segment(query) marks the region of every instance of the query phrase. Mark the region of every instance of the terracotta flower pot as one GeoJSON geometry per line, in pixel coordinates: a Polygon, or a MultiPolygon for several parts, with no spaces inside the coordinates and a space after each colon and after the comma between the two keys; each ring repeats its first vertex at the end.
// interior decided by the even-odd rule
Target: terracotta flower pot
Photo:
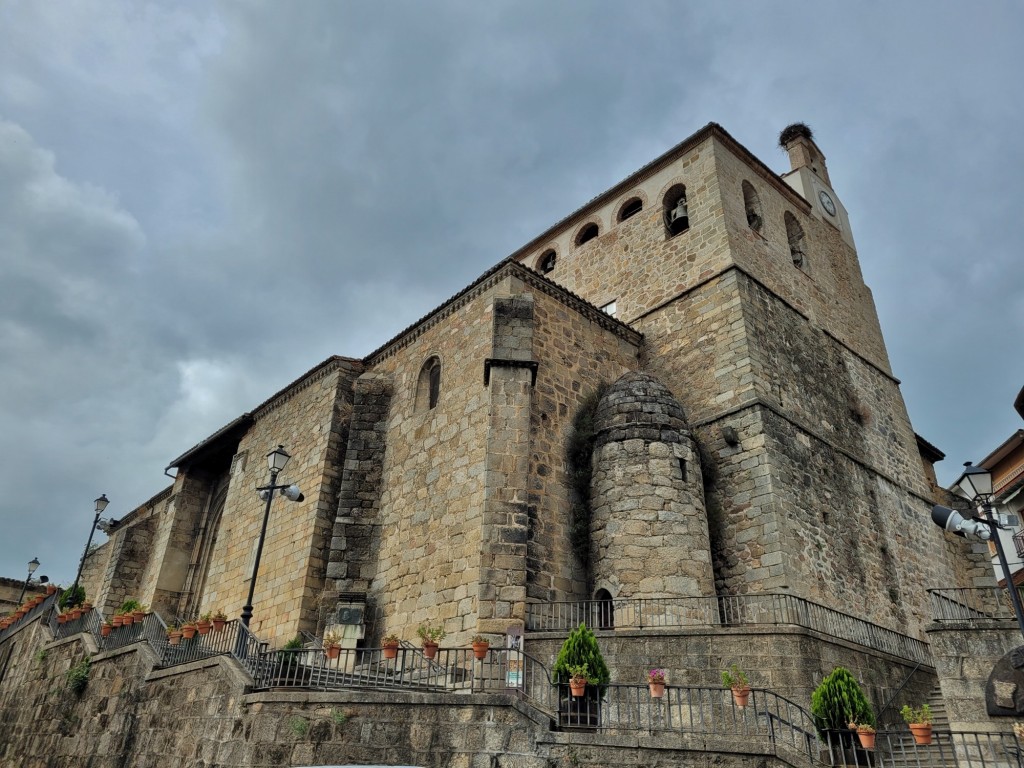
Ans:
{"type": "Polygon", "coordinates": [[[859,729],[857,731],[861,746],[865,749],[874,749],[876,741],[876,733],[873,731],[867,731],[859,729]]]}
{"type": "MultiPolygon", "coordinates": [[[[60,613],[57,618],[58,624],[63,624],[68,621],[69,615],[65,613],[60,613]]],[[[19,618],[17,614],[14,615],[19,618]]]]}
{"type": "Polygon", "coordinates": [[[384,643],[382,650],[382,655],[384,659],[395,659],[397,658],[399,643],[384,643]]]}
{"type": "Polygon", "coordinates": [[[930,745],[932,742],[932,724],[928,723],[910,723],[909,727],[913,735],[917,745],[930,745]]]}
{"type": "Polygon", "coordinates": [[[69,616],[70,620],[74,621],[79,619],[82,614],[82,609],[79,607],[75,607],[71,609],[69,616]]]}
{"type": "Polygon", "coordinates": [[[93,606],[90,602],[86,601],[81,604],[81,609],[83,614],[87,613],[92,610],[93,606]]]}
{"type": "Polygon", "coordinates": [[[183,634],[179,631],[173,631],[168,634],[168,641],[169,645],[175,646],[179,644],[183,634]]]}
{"type": "Polygon", "coordinates": [[[661,682],[649,682],[649,687],[651,698],[661,699],[664,695],[665,689],[665,683],[661,682]]]}
{"type": "Polygon", "coordinates": [[[48,596],[56,593],[57,589],[56,585],[51,584],[46,586],[46,593],[48,596]]]}
{"type": "Polygon", "coordinates": [[[739,708],[744,708],[747,706],[751,690],[748,686],[735,686],[731,689],[735,705],[739,708]]]}
{"type": "Polygon", "coordinates": [[[141,624],[144,620],[145,616],[145,612],[141,610],[137,610],[132,612],[131,616],[132,616],[133,623],[137,623],[141,624]]]}
{"type": "Polygon", "coordinates": [[[332,644],[325,647],[325,653],[328,659],[333,660],[339,658],[341,650],[341,646],[332,644]]]}
{"type": "Polygon", "coordinates": [[[571,695],[572,697],[577,698],[584,696],[587,683],[585,679],[580,679],[572,678],[569,683],[571,695]]]}
{"type": "Polygon", "coordinates": [[[476,642],[472,644],[475,659],[480,660],[485,659],[489,648],[489,642],[476,642]]]}
{"type": "Polygon", "coordinates": [[[213,631],[217,632],[221,632],[223,630],[226,623],[226,619],[222,619],[214,618],[212,621],[213,631]]]}
{"type": "Polygon", "coordinates": [[[115,614],[112,620],[112,624],[115,628],[123,626],[123,615],[119,614],[115,614]]]}
{"type": "Polygon", "coordinates": [[[126,613],[121,615],[122,621],[122,626],[131,626],[133,623],[133,615],[130,613],[126,613]]]}
{"type": "Polygon", "coordinates": [[[196,634],[198,628],[194,625],[186,625],[181,628],[181,632],[184,639],[192,639],[196,634]]]}
{"type": "Polygon", "coordinates": [[[437,643],[423,642],[423,652],[424,656],[428,659],[434,659],[437,653],[438,647],[437,643]]]}
{"type": "Polygon", "coordinates": [[[109,623],[104,623],[101,627],[101,637],[107,637],[112,633],[113,625],[109,623]]]}
{"type": "Polygon", "coordinates": [[[211,631],[212,625],[212,621],[200,620],[196,625],[197,631],[199,635],[206,635],[211,631]]]}

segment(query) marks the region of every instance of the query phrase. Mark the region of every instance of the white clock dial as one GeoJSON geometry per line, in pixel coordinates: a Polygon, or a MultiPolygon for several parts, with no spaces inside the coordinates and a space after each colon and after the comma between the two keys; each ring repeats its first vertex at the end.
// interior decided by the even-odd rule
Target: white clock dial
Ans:
{"type": "Polygon", "coordinates": [[[834,216],[836,215],[836,207],[834,202],[827,192],[822,189],[819,193],[819,199],[823,207],[829,215],[834,216]]]}

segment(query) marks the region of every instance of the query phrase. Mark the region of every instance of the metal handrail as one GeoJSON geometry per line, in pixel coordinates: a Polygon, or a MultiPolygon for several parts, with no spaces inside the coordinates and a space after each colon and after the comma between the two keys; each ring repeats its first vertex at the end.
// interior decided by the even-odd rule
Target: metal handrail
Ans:
{"type": "Polygon", "coordinates": [[[47,611],[51,610],[59,598],[61,593],[59,591],[51,595],[47,595],[43,601],[38,605],[34,606],[26,615],[0,632],[0,643],[21,630],[41,615],[45,615],[47,611]]]}
{"type": "MultiPolygon", "coordinates": [[[[971,622],[977,620],[1016,621],[1009,594],[1005,588],[993,586],[991,587],[959,588],[935,588],[927,590],[931,601],[933,619],[937,622],[971,622]]],[[[1017,587],[1019,594],[1024,598],[1024,587],[1017,587]]]]}
{"type": "Polygon", "coordinates": [[[639,598],[531,603],[527,605],[526,629],[530,631],[568,631],[583,623],[596,629],[633,628],[639,629],[658,628],[782,625],[799,626],[853,642],[906,659],[931,664],[928,645],[923,641],[794,595],[769,593],[747,595],[663,598],[639,598]]]}

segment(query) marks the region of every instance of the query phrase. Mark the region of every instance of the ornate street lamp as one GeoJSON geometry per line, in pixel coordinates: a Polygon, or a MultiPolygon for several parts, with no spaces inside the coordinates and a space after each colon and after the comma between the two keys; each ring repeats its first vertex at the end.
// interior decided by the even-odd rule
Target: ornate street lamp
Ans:
{"type": "Polygon", "coordinates": [[[291,457],[281,444],[267,455],[268,467],[270,471],[270,479],[268,484],[257,488],[260,498],[266,500],[263,519],[256,551],[246,604],[244,605],[241,616],[242,623],[248,628],[253,612],[253,605],[254,591],[262,553],[274,491],[280,491],[280,495],[292,501],[301,502],[304,498],[297,485],[287,484],[277,484],[277,477],[287,464],[291,457]]]}
{"type": "Polygon", "coordinates": [[[40,564],[37,558],[34,557],[28,564],[28,575],[26,579],[20,596],[17,602],[20,606],[24,598],[30,581],[32,576],[40,564]]]}
{"type": "Polygon", "coordinates": [[[932,520],[941,527],[962,536],[971,535],[982,540],[994,540],[996,551],[1019,629],[1024,637],[1024,611],[1018,590],[1013,580],[999,533],[1004,526],[997,519],[991,499],[993,490],[992,476],[989,470],[966,461],[964,471],[955,484],[960,494],[971,502],[978,514],[969,518],[964,518],[956,511],[940,505],[934,505],[932,512],[932,520]]]}
{"type": "Polygon", "coordinates": [[[84,562],[88,554],[92,539],[100,519],[101,515],[108,505],[109,501],[103,493],[100,497],[95,500],[95,517],[91,527],[86,547],[83,553],[75,580],[70,590],[71,600],[77,602],[77,590],[82,571],[84,566],[84,562]]]}

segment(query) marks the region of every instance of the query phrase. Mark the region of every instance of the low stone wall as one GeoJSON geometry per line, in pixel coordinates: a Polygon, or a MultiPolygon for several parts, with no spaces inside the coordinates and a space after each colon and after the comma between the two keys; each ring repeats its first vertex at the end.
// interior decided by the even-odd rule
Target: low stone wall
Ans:
{"type": "MultiPolygon", "coordinates": [[[[757,627],[621,630],[595,631],[599,646],[612,674],[612,683],[636,684],[645,682],[646,671],[654,667],[667,669],[669,685],[708,687],[721,685],[720,672],[735,663],[747,673],[753,687],[768,689],[809,710],[812,692],[836,666],[845,666],[856,676],[876,709],[883,706],[909,676],[910,681],[900,694],[900,703],[924,701],[937,683],[934,670],[923,666],[915,670],[915,663],[798,627],[767,626],[757,627]]],[[[565,638],[565,633],[534,633],[527,634],[524,651],[551,667],[565,638]]]]}
{"type": "MultiPolygon", "coordinates": [[[[986,697],[986,686],[993,669],[1004,655],[1023,644],[1021,633],[1014,621],[977,620],[960,624],[934,624],[927,629],[951,729],[969,731],[1011,732],[1014,719],[1024,719],[1023,714],[991,717],[987,714],[986,697]]],[[[1012,691],[1018,701],[1022,699],[1018,688],[1012,691]]]]}
{"type": "Polygon", "coordinates": [[[53,643],[47,627],[35,622],[0,648],[0,724],[0,766],[14,768],[218,768],[369,763],[465,768],[564,768],[617,765],[667,766],[680,764],[734,768],[780,768],[785,763],[769,755],[770,744],[705,734],[652,736],[642,733],[619,735],[551,732],[548,719],[512,696],[501,694],[446,694],[352,690],[329,692],[249,692],[250,679],[232,658],[222,657],[164,670],[152,669],[157,658],[143,643],[99,654],[90,636],[79,635],[53,643]],[[91,656],[86,688],[77,694],[68,685],[68,671],[91,656]]]}

